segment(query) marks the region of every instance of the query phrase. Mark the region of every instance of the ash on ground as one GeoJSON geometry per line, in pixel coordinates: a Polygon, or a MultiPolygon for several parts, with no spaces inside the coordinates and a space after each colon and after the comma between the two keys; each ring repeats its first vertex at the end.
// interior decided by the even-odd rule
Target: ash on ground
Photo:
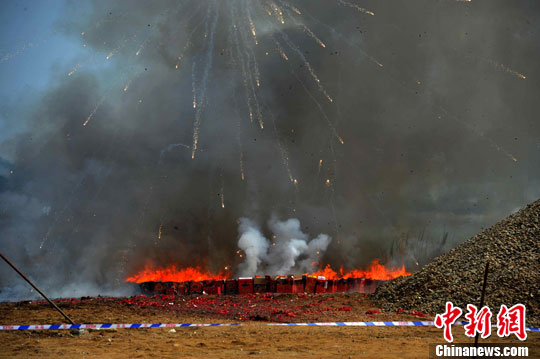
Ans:
{"type": "Polygon", "coordinates": [[[444,305],[449,300],[466,311],[467,303],[479,306],[485,265],[488,260],[490,265],[486,291],[485,304],[490,307],[495,317],[502,303],[510,307],[520,302],[527,307],[526,319],[528,326],[540,325],[540,200],[536,200],[519,211],[478,234],[433,261],[409,277],[400,277],[378,288],[374,296],[386,310],[415,309],[433,314],[444,312],[444,305]]]}

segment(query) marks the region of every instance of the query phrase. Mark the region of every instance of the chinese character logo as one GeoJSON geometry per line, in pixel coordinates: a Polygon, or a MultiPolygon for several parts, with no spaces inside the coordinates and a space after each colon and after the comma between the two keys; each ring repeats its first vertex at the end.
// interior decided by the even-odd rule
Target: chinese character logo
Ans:
{"type": "Polygon", "coordinates": [[[516,334],[517,338],[523,341],[527,338],[527,334],[525,330],[525,315],[526,309],[523,304],[517,304],[509,308],[502,304],[499,312],[497,316],[497,333],[499,337],[506,337],[512,334],[516,334]]]}
{"type": "MultiPolygon", "coordinates": [[[[525,322],[526,307],[522,304],[517,304],[509,308],[505,305],[501,305],[499,313],[497,315],[497,335],[500,337],[507,337],[514,333],[518,339],[524,341],[527,337],[525,322]]],[[[475,337],[478,333],[482,339],[488,338],[491,334],[491,323],[492,313],[489,307],[485,306],[479,310],[476,306],[468,303],[465,318],[469,321],[464,323],[465,335],[469,337],[475,337]]],[[[446,341],[453,343],[452,326],[463,313],[460,307],[454,306],[452,302],[446,302],[446,311],[441,314],[437,314],[434,321],[434,325],[438,328],[444,328],[444,337],[446,341]]]]}
{"type": "Polygon", "coordinates": [[[445,340],[449,342],[453,342],[453,339],[451,327],[455,322],[462,314],[462,310],[458,307],[456,307],[450,302],[446,302],[446,309],[445,313],[441,314],[437,314],[434,321],[434,325],[438,328],[444,328],[444,336],[445,340]]]}
{"type": "Polygon", "coordinates": [[[482,307],[480,311],[478,311],[477,307],[469,303],[467,306],[468,311],[465,317],[469,321],[468,324],[464,325],[465,331],[465,335],[469,337],[475,337],[477,333],[481,334],[481,338],[484,339],[491,335],[491,320],[492,314],[490,309],[486,306],[482,307]]]}

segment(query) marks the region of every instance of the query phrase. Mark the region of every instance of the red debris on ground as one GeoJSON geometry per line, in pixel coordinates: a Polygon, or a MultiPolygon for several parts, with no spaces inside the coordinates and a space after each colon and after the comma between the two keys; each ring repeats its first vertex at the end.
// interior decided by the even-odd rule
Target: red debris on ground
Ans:
{"type": "Polygon", "coordinates": [[[370,315],[375,314],[382,314],[382,312],[378,310],[369,310],[364,313],[370,315]]]}
{"type": "MultiPolygon", "coordinates": [[[[266,292],[265,294],[256,294],[229,296],[205,296],[185,297],[161,294],[152,296],[139,295],[121,300],[123,304],[139,307],[158,307],[186,314],[198,314],[222,316],[224,319],[287,322],[301,314],[315,315],[319,313],[337,311],[348,312],[353,311],[348,299],[341,303],[332,303],[335,299],[331,297],[323,297],[307,304],[300,304],[287,295],[274,295],[266,292]]],[[[307,294],[300,294],[295,297],[302,300],[308,298],[307,294]]]]}

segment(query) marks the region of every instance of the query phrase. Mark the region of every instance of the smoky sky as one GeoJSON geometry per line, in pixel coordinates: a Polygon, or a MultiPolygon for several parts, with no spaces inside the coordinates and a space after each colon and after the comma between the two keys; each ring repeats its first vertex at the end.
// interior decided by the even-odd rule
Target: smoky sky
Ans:
{"type": "MultiPolygon", "coordinates": [[[[333,238],[320,263],[348,267],[365,266],[376,257],[414,270],[415,262],[423,263],[540,196],[539,45],[540,5],[535,1],[277,1],[95,1],[80,10],[78,2],[67,2],[53,27],[82,49],[71,64],[52,64],[45,90],[9,104],[1,119],[4,128],[16,125],[18,129],[0,137],[0,250],[54,296],[104,293],[123,288],[124,278],[151,263],[155,265],[202,266],[216,272],[227,266],[236,268],[241,261],[236,252],[240,217],[255,222],[269,238],[268,220],[298,218],[303,232],[313,238],[323,232],[333,238]],[[256,42],[251,30],[250,18],[256,32],[256,42]],[[194,152],[194,131],[199,135],[194,152]]],[[[1,298],[14,299],[32,295],[7,266],[0,267],[1,298]]],[[[19,61],[16,56],[0,66],[19,61]]]]}

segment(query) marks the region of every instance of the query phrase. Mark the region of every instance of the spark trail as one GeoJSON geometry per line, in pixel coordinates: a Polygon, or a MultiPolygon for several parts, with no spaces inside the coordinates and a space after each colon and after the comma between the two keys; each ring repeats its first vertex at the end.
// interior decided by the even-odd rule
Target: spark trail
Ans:
{"type": "Polygon", "coordinates": [[[374,12],[371,11],[361,7],[355,4],[342,0],[337,0],[338,3],[344,6],[350,7],[355,9],[362,13],[369,15],[375,15],[374,12]]]}
{"type": "Polygon", "coordinates": [[[332,98],[326,91],[322,85],[320,80],[311,65],[300,50],[289,38],[285,33],[280,31],[281,37],[289,47],[292,50],[297,54],[304,63],[310,73],[312,77],[315,81],[320,92],[322,92],[327,99],[331,102],[333,102],[332,98]]]}
{"type": "MultiPolygon", "coordinates": [[[[253,80],[254,80],[258,87],[260,83],[259,78],[259,71],[254,52],[247,39],[244,32],[240,32],[242,43],[245,50],[244,52],[246,59],[247,74],[253,74],[253,76],[248,76],[249,89],[251,93],[251,96],[255,105],[256,114],[260,129],[264,129],[264,123],[262,114],[258,98],[253,80]],[[253,63],[253,69],[251,64],[253,63]]],[[[238,56],[242,56],[239,53],[238,56]]]]}
{"type": "MultiPolygon", "coordinates": [[[[206,62],[201,81],[200,99],[199,101],[201,105],[197,108],[193,128],[193,136],[192,159],[194,159],[197,150],[199,138],[199,130],[202,118],[203,109],[206,98],[206,90],[209,74],[212,68],[214,44],[214,36],[219,16],[219,12],[216,3],[213,3],[214,11],[214,17],[211,25],[210,26],[209,38],[206,50],[206,62]]],[[[207,17],[210,16],[211,7],[209,5],[207,17]]]]}
{"type": "Polygon", "coordinates": [[[196,63],[194,60],[192,63],[192,96],[193,98],[192,103],[194,110],[197,106],[197,99],[196,80],[196,63]]]}
{"type": "Polygon", "coordinates": [[[345,41],[350,46],[355,48],[359,51],[370,61],[382,69],[384,66],[381,62],[369,54],[357,44],[351,41],[349,37],[337,31],[331,26],[327,24],[322,22],[308,13],[304,9],[303,14],[306,16],[312,21],[321,26],[325,28],[333,35],[345,41]]]}
{"type": "Polygon", "coordinates": [[[330,120],[323,109],[322,106],[311,93],[307,87],[297,74],[292,70],[291,71],[292,74],[302,86],[304,90],[315,104],[319,110],[319,111],[327,123],[333,134],[336,139],[342,144],[344,144],[344,141],[340,135],[338,134],[336,129],[334,125],[330,120]]]}
{"type": "Polygon", "coordinates": [[[246,6],[246,12],[250,27],[250,28],[254,42],[257,46],[258,44],[258,42],[256,33],[256,29],[250,13],[249,8],[250,7],[246,6]]]}
{"type": "Polygon", "coordinates": [[[272,1],[271,0],[268,4],[272,10],[273,13],[278,20],[281,24],[285,24],[284,15],[283,17],[283,12],[279,6],[272,1]]]}
{"type": "Polygon", "coordinates": [[[259,127],[263,130],[264,125],[261,111],[252,77],[247,74],[251,74],[250,69],[251,55],[246,48],[247,48],[247,39],[243,36],[244,32],[241,32],[239,28],[239,17],[237,11],[231,6],[230,11],[230,15],[233,22],[232,37],[235,45],[237,58],[240,62],[244,87],[246,94],[246,100],[248,108],[250,121],[253,122],[254,114],[253,106],[255,106],[256,115],[259,123],[259,127]],[[238,34],[239,32],[242,41],[242,45],[245,51],[242,51],[238,34]]]}
{"type": "Polygon", "coordinates": [[[524,75],[523,74],[511,69],[503,64],[495,62],[496,61],[485,59],[483,59],[483,60],[488,62],[493,65],[496,69],[509,73],[520,78],[524,80],[526,79],[526,76],[524,75]]]}
{"type": "MultiPolygon", "coordinates": [[[[292,20],[293,20],[294,24],[304,31],[308,36],[316,41],[318,45],[324,48],[326,48],[326,44],[316,35],[313,32],[309,27],[302,23],[292,14],[290,10],[286,9],[287,13],[292,20]]],[[[284,2],[280,1],[281,4],[285,4],[284,2]]]]}
{"type": "Polygon", "coordinates": [[[221,169],[220,172],[220,181],[221,183],[220,192],[221,208],[225,208],[225,203],[224,186],[223,169],[221,169]]]}
{"type": "Polygon", "coordinates": [[[87,126],[101,106],[107,97],[108,96],[103,96],[100,100],[96,105],[89,115],[83,123],[83,126],[87,126]]]}
{"type": "MultiPolygon", "coordinates": [[[[480,131],[466,122],[451,114],[446,110],[438,105],[439,109],[447,118],[459,123],[460,123],[469,129],[474,133],[483,138],[494,148],[499,152],[503,154],[511,160],[517,163],[518,159],[515,156],[499,145],[492,139],[484,134],[482,131],[480,131]]],[[[441,119],[440,115],[438,119],[441,119]]]]}

